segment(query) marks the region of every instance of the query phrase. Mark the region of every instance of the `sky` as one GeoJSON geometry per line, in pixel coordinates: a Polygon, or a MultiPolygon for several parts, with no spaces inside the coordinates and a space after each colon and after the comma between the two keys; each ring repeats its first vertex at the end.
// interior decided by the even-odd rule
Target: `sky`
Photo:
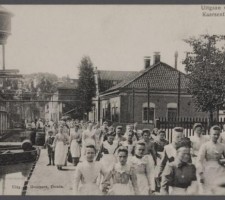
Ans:
{"type": "Polygon", "coordinates": [[[101,70],[141,71],[144,67],[144,56],[150,56],[153,63],[153,55],[156,51],[160,52],[162,61],[174,67],[174,57],[175,51],[178,51],[178,70],[185,71],[181,61],[185,58],[185,52],[190,51],[190,47],[182,40],[201,34],[225,34],[224,17],[202,17],[202,5],[2,5],[7,9],[13,13],[12,24],[12,33],[7,40],[6,51],[6,69],[19,69],[21,73],[26,74],[40,72],[46,72],[53,73],[60,77],[69,75],[72,78],[78,78],[78,66],[83,56],[89,56],[93,62],[94,66],[101,70]]]}

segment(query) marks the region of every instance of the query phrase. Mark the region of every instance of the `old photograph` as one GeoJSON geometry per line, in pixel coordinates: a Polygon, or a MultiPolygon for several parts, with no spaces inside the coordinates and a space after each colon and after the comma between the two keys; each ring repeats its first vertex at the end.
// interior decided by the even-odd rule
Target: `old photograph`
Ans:
{"type": "Polygon", "coordinates": [[[157,195],[225,195],[225,25],[225,5],[69,5],[5,5],[0,5],[0,196],[10,195],[25,196],[55,195],[59,196],[94,195],[108,196],[115,195],[119,196],[140,195],[150,196],[157,195]]]}

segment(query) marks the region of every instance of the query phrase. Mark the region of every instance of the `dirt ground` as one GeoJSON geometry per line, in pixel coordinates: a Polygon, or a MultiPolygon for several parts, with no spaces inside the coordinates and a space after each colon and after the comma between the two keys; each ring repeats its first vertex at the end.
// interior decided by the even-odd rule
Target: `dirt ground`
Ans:
{"type": "Polygon", "coordinates": [[[52,166],[47,166],[48,162],[48,159],[47,150],[42,148],[40,156],[32,175],[28,183],[26,195],[73,195],[73,178],[75,171],[75,167],[70,164],[72,163],[67,163],[67,166],[64,166],[62,171],[58,170],[56,166],[50,165],[52,166]]]}

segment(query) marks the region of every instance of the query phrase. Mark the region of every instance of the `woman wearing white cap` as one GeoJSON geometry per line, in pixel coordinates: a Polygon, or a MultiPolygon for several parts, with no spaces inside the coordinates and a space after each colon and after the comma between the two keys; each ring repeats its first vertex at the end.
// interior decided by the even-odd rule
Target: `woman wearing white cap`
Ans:
{"type": "Polygon", "coordinates": [[[96,146],[95,136],[95,132],[96,131],[92,130],[93,126],[93,123],[90,121],[89,120],[87,127],[87,129],[83,131],[82,136],[82,141],[81,156],[80,160],[83,161],[84,158],[85,148],[87,144],[91,144],[95,146],[96,146]]]}
{"type": "Polygon", "coordinates": [[[202,145],[199,151],[196,165],[198,173],[200,177],[200,182],[201,182],[203,186],[203,190],[204,194],[211,194],[211,188],[213,187],[217,177],[225,175],[224,161],[221,159],[225,157],[225,145],[222,144],[218,142],[221,130],[219,126],[212,126],[210,130],[210,141],[207,142],[202,145]]]}
{"type": "Polygon", "coordinates": [[[118,150],[118,162],[114,165],[112,170],[110,172],[105,178],[103,182],[103,185],[107,184],[107,183],[112,186],[109,188],[108,195],[134,195],[132,194],[138,195],[139,193],[137,182],[137,177],[135,171],[133,167],[127,163],[128,153],[128,149],[125,147],[121,146],[118,150]],[[111,179],[112,180],[112,184],[110,184],[111,179]]]}
{"type": "Polygon", "coordinates": [[[133,168],[135,169],[137,178],[137,184],[139,189],[140,195],[147,195],[152,194],[152,187],[151,182],[152,184],[151,177],[151,169],[148,157],[144,155],[145,149],[145,143],[140,141],[136,143],[135,148],[135,155],[130,159],[130,163],[133,168]]]}
{"type": "Polygon", "coordinates": [[[115,137],[116,135],[114,129],[111,129],[107,134],[107,140],[103,142],[100,148],[99,154],[103,156],[102,157],[100,161],[102,164],[106,172],[109,172],[111,169],[113,165],[116,161],[116,151],[119,145],[118,141],[115,141],[115,137]]]}
{"type": "Polygon", "coordinates": [[[55,137],[53,144],[53,145],[55,148],[55,164],[56,164],[58,169],[61,170],[62,170],[62,166],[64,166],[67,155],[68,149],[69,140],[69,136],[67,134],[64,130],[64,125],[61,124],[59,127],[59,132],[55,137]]]}
{"type": "Polygon", "coordinates": [[[94,160],[96,152],[95,146],[91,144],[86,144],[85,149],[84,156],[85,154],[84,159],[82,163],[79,163],[75,172],[74,185],[75,195],[102,195],[102,193],[100,189],[97,181],[99,176],[102,174],[104,177],[105,173],[100,162],[95,162],[94,160]]]}
{"type": "Polygon", "coordinates": [[[208,141],[209,141],[209,137],[202,135],[202,130],[203,128],[201,123],[195,123],[193,127],[193,129],[194,135],[190,137],[190,139],[192,144],[192,148],[191,152],[192,156],[192,163],[195,164],[196,162],[197,156],[200,148],[202,144],[203,144],[208,141]]]}
{"type": "Polygon", "coordinates": [[[70,149],[72,156],[72,158],[74,166],[76,166],[78,164],[80,156],[81,156],[81,149],[80,145],[81,141],[81,137],[82,137],[80,132],[79,131],[79,126],[78,124],[74,124],[74,128],[73,129],[71,128],[72,131],[70,131],[70,149]]]}

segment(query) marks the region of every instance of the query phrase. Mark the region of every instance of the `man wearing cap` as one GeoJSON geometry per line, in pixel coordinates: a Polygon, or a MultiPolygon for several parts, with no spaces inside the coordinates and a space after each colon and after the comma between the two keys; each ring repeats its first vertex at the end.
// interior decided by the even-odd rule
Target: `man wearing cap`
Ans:
{"type": "Polygon", "coordinates": [[[194,165],[189,163],[190,155],[190,147],[184,143],[184,145],[181,141],[179,145],[179,142],[176,148],[177,150],[177,155],[174,162],[170,163],[166,166],[162,176],[161,188],[160,193],[163,195],[171,194],[172,195],[183,195],[188,194],[188,190],[187,190],[189,186],[193,185],[192,186],[193,191],[189,191],[192,195],[197,193],[197,186],[196,169],[194,165]],[[194,184],[195,186],[194,188],[193,186],[194,184]]]}
{"type": "Polygon", "coordinates": [[[198,152],[202,144],[203,144],[208,141],[209,141],[209,137],[202,135],[202,132],[203,128],[201,123],[195,123],[193,127],[193,129],[194,135],[190,137],[191,142],[192,146],[191,155],[192,153],[192,162],[195,164],[198,152]]]}
{"type": "Polygon", "coordinates": [[[169,144],[164,147],[164,152],[163,152],[161,161],[159,165],[158,179],[161,179],[161,176],[164,169],[167,163],[169,162],[169,163],[174,161],[177,154],[176,149],[177,144],[184,138],[183,129],[182,127],[175,127],[172,131],[172,143],[169,144]]]}

